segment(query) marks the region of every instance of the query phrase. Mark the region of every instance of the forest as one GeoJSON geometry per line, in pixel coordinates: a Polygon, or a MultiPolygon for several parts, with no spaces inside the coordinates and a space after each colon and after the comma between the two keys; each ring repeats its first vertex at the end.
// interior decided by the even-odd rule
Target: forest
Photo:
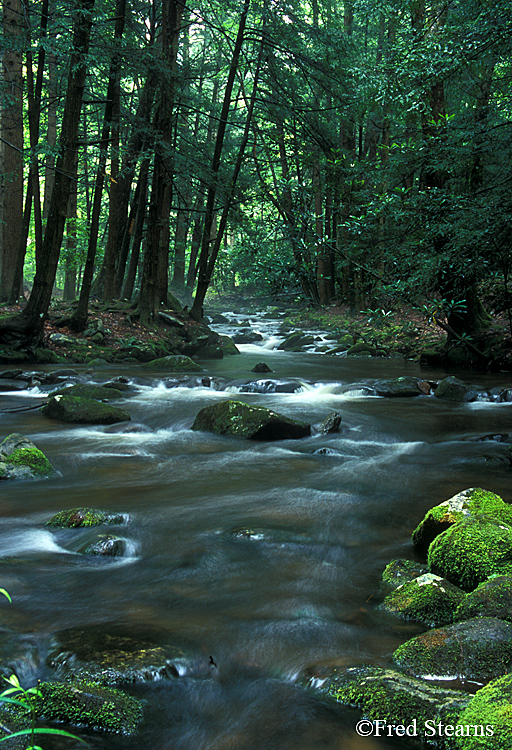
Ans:
{"type": "Polygon", "coordinates": [[[3,59],[1,101],[0,300],[7,308],[0,320],[0,342],[18,349],[41,343],[43,322],[53,299],[73,302],[70,329],[85,330],[91,298],[107,305],[117,300],[129,302],[142,325],[151,325],[160,309],[172,306],[173,295],[189,307],[191,319],[202,321],[205,298],[214,290],[236,290],[246,295],[279,296],[326,308],[335,301],[351,311],[398,309],[407,304],[433,320],[480,363],[500,359],[483,347],[491,321],[489,310],[511,318],[509,299],[511,211],[511,81],[512,17],[507,0],[390,1],[270,0],[185,5],[177,0],[115,0],[6,0],[3,4],[3,59]]]}

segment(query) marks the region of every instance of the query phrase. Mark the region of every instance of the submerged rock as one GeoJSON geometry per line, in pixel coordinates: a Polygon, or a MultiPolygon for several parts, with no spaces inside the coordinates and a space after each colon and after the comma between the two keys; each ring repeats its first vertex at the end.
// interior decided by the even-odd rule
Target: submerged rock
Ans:
{"type": "Polygon", "coordinates": [[[469,729],[463,737],[456,738],[456,750],[512,750],[512,673],[492,681],[476,693],[459,717],[458,724],[469,729]],[[483,730],[478,731],[481,726],[483,730]]]}
{"type": "Polygon", "coordinates": [[[335,673],[321,688],[328,696],[345,705],[358,707],[368,719],[384,721],[388,724],[408,726],[416,722],[417,736],[422,736],[426,722],[456,723],[456,716],[469,705],[471,696],[464,692],[435,686],[417,678],[402,674],[394,670],[375,667],[362,667],[348,670],[339,674],[335,673]]]}
{"type": "Polygon", "coordinates": [[[512,525],[512,507],[504,502],[499,496],[489,491],[479,488],[469,488],[429,510],[412,535],[412,543],[420,553],[425,554],[432,541],[441,533],[454,524],[466,517],[474,517],[483,515],[498,519],[512,525]]]}
{"type": "Polygon", "coordinates": [[[488,617],[480,617],[423,633],[402,644],[393,654],[393,660],[405,673],[424,678],[455,679],[469,680],[484,683],[494,678],[512,671],[512,624],[496,618],[488,617]]]}
{"type": "Polygon", "coordinates": [[[115,689],[84,682],[76,682],[64,684],[59,683],[43,682],[38,685],[40,695],[36,700],[36,714],[50,720],[67,723],[77,726],[86,726],[96,730],[130,736],[135,732],[143,717],[142,704],[135,698],[115,689]]]}
{"type": "Polygon", "coordinates": [[[480,617],[494,617],[505,620],[512,621],[512,576],[493,576],[479,585],[475,590],[467,594],[454,613],[454,621],[460,621],[480,617]]]}
{"type": "Polygon", "coordinates": [[[430,573],[426,573],[410,581],[402,584],[386,597],[380,608],[396,615],[404,619],[420,622],[430,627],[438,627],[452,622],[455,611],[465,598],[465,593],[445,579],[430,573]]]}
{"type": "Polygon", "coordinates": [[[430,545],[427,559],[431,571],[444,577],[466,591],[471,591],[479,584],[494,574],[512,574],[512,527],[492,518],[484,517],[467,517],[455,524],[438,536],[430,545]]]}
{"type": "Polygon", "coordinates": [[[248,405],[243,402],[232,400],[227,400],[202,408],[196,417],[192,426],[192,430],[213,432],[220,435],[227,435],[259,440],[299,439],[310,435],[311,429],[309,424],[285,416],[262,407],[248,405]]]}
{"type": "Polygon", "coordinates": [[[60,678],[85,680],[109,686],[166,679],[172,679],[187,675],[204,678],[210,676],[210,662],[208,657],[196,653],[182,644],[176,645],[170,644],[168,634],[155,628],[139,628],[109,623],[73,628],[61,631],[55,637],[55,644],[51,649],[47,659],[47,665],[55,670],[60,678]]]}
{"type": "Polygon", "coordinates": [[[108,387],[90,384],[75,384],[60,389],[50,394],[54,397],[60,395],[80,397],[97,400],[99,401],[122,398],[124,394],[119,390],[113,387],[108,387]]]}
{"type": "Polygon", "coordinates": [[[171,355],[152,360],[141,365],[142,368],[158,370],[187,372],[190,371],[200,371],[203,369],[187,355],[171,355]]]}
{"type": "Polygon", "coordinates": [[[41,479],[50,477],[54,474],[55,470],[44,454],[27,438],[17,433],[13,433],[4,439],[0,446],[0,480],[33,479],[41,479]]]}
{"type": "Polygon", "coordinates": [[[45,525],[56,528],[68,528],[89,527],[101,525],[106,525],[123,524],[126,520],[125,516],[118,514],[111,514],[105,511],[93,508],[87,508],[81,507],[58,512],[47,521],[45,525]]]}
{"type": "Polygon", "coordinates": [[[83,424],[93,424],[108,425],[131,420],[130,415],[126,411],[92,399],[74,396],[59,395],[51,398],[48,402],[41,410],[44,415],[50,418],[72,423],[83,424]]]}

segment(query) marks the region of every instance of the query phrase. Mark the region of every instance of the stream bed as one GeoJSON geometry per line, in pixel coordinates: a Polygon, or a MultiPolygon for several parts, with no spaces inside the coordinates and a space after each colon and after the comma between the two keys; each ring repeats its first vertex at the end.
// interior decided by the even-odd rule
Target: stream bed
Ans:
{"type": "MultiPolygon", "coordinates": [[[[134,739],[78,731],[95,748],[151,750],[377,750],[416,747],[404,740],[357,736],[358,712],[329,704],[303,686],[309,676],[325,676],[333,666],[388,665],[393,651],[422,628],[379,611],[381,571],[393,557],[414,557],[409,535],[430,507],[469,487],[480,486],[512,499],[512,472],[502,442],[477,438],[511,432],[510,403],[452,403],[424,395],[413,398],[380,398],[371,393],[375,379],[411,375],[434,381],[447,375],[400,359],[363,359],[276,350],[277,321],[254,321],[250,324],[264,335],[260,343],[240,345],[241,355],[199,363],[205,372],[181,378],[142,370],[135,365],[110,366],[86,376],[97,383],[122,375],[134,385],[134,392],[123,403],[137,429],[124,432],[108,427],[77,426],[49,420],[37,410],[11,411],[40,401],[47,395],[37,388],[0,393],[0,438],[17,431],[33,440],[58,470],[52,479],[34,482],[3,482],[0,487],[0,586],[8,590],[14,602],[0,601],[2,629],[23,635],[32,655],[22,663],[26,682],[50,676],[45,662],[56,633],[71,628],[112,628],[129,633],[155,633],[190,657],[179,676],[133,686],[132,692],[145,700],[145,721],[134,739]],[[190,430],[200,408],[226,398],[241,399],[317,425],[334,410],[342,414],[341,432],[281,442],[252,442],[190,430]],[[76,551],[91,530],[52,531],[43,525],[57,510],[89,505],[125,515],[129,521],[115,531],[126,540],[127,554],[120,558],[87,558],[76,551]],[[264,360],[272,371],[264,375],[252,373],[252,367],[264,360]]],[[[483,389],[510,386],[510,375],[458,374],[483,389]]],[[[79,747],[77,743],[60,741],[43,747],[79,747]]]]}

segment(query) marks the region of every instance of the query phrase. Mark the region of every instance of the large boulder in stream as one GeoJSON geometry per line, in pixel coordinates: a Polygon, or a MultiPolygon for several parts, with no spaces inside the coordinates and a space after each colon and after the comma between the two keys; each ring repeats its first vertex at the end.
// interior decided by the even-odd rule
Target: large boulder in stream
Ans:
{"type": "Polygon", "coordinates": [[[402,674],[395,670],[376,667],[359,667],[340,672],[335,671],[328,681],[321,686],[320,690],[341,704],[358,707],[369,720],[385,722],[389,724],[416,727],[417,736],[422,736],[427,722],[432,726],[441,722],[455,724],[457,715],[469,705],[471,696],[463,692],[433,685],[423,680],[402,674]]]}
{"type": "Polygon", "coordinates": [[[141,365],[142,368],[152,370],[157,370],[169,372],[189,372],[202,371],[202,368],[187,355],[182,354],[180,355],[171,355],[152,360],[141,365]]]}
{"type": "Polygon", "coordinates": [[[423,633],[405,642],[393,653],[393,660],[402,671],[417,677],[444,680],[463,680],[483,683],[512,671],[512,624],[500,619],[489,617],[479,617],[423,633]]]}
{"type": "Polygon", "coordinates": [[[430,627],[437,627],[451,623],[457,608],[463,601],[466,595],[463,591],[446,580],[431,573],[426,573],[399,586],[386,597],[380,608],[407,620],[413,620],[424,624],[430,627]]]}
{"type": "Polygon", "coordinates": [[[192,426],[192,430],[213,432],[217,434],[240,437],[257,440],[271,440],[298,439],[311,435],[311,428],[309,424],[301,421],[295,420],[266,408],[257,406],[251,406],[243,402],[232,400],[226,400],[203,408],[197,415],[192,426]]]}
{"type": "Polygon", "coordinates": [[[465,383],[461,380],[453,376],[448,376],[439,383],[434,392],[434,397],[442,399],[457,402],[471,402],[476,401],[479,396],[479,392],[476,388],[465,383]]]}
{"type": "Polygon", "coordinates": [[[48,478],[54,474],[55,470],[44,454],[27,438],[17,433],[13,433],[4,439],[0,446],[0,480],[35,479],[48,478]]]}
{"type": "Polygon", "coordinates": [[[493,576],[482,583],[472,592],[468,593],[454,613],[454,621],[461,621],[479,617],[494,617],[512,622],[512,576],[493,576]]]}
{"type": "Polygon", "coordinates": [[[438,536],[430,545],[427,560],[431,571],[445,578],[466,591],[471,591],[492,575],[512,575],[512,527],[496,519],[485,517],[467,517],[455,524],[438,536]]]}
{"type": "Polygon", "coordinates": [[[52,419],[79,424],[109,425],[131,420],[129,413],[123,410],[90,398],[64,395],[59,395],[51,398],[41,410],[44,415],[52,419]]]}
{"type": "Polygon", "coordinates": [[[121,388],[109,387],[91,384],[76,384],[64,387],[52,393],[52,397],[59,396],[72,396],[97,400],[98,401],[104,401],[122,398],[125,394],[121,391],[123,384],[120,384],[121,388]]]}
{"type": "Polygon", "coordinates": [[[512,507],[504,502],[498,495],[485,489],[477,488],[469,488],[458,493],[454,496],[430,509],[412,534],[412,542],[418,553],[425,554],[433,540],[440,534],[464,518],[482,516],[494,518],[512,526],[512,507]]]}

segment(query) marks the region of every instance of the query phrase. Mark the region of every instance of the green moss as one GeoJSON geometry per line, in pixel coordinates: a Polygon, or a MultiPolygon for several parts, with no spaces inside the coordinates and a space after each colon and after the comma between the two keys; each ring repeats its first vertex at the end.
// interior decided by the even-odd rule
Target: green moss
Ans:
{"type": "Polygon", "coordinates": [[[512,674],[508,674],[493,681],[478,691],[467,707],[460,715],[459,722],[462,726],[471,728],[468,736],[457,738],[456,743],[457,750],[512,750],[512,674]],[[492,727],[493,736],[475,736],[472,727],[492,727]]]}
{"type": "Polygon", "coordinates": [[[388,595],[383,603],[381,608],[405,619],[415,620],[431,627],[438,627],[452,622],[454,612],[465,596],[463,592],[444,579],[429,573],[427,573],[401,585],[388,595]]]}
{"type": "Polygon", "coordinates": [[[213,432],[221,435],[236,436],[251,439],[272,440],[301,438],[310,434],[310,427],[307,423],[294,420],[265,408],[257,406],[251,406],[237,400],[226,400],[201,409],[193,423],[192,430],[201,430],[213,432]]]}
{"type": "Polygon", "coordinates": [[[403,559],[396,559],[388,563],[382,575],[382,581],[385,586],[389,588],[394,589],[401,585],[414,579],[423,574],[428,572],[426,566],[414,561],[403,559]]]}
{"type": "Polygon", "coordinates": [[[512,524],[512,507],[504,502],[498,495],[482,488],[470,488],[459,493],[448,500],[430,509],[424,518],[413,532],[412,537],[413,545],[421,552],[425,553],[433,540],[441,533],[462,519],[470,516],[475,517],[483,515],[493,518],[508,524],[512,524]]]}
{"type": "Polygon", "coordinates": [[[473,592],[469,593],[458,607],[454,614],[454,621],[466,620],[476,617],[495,617],[512,622],[512,576],[493,576],[480,584],[473,592]]]}
{"type": "Polygon", "coordinates": [[[512,669],[512,624],[496,618],[481,617],[428,631],[413,638],[401,645],[393,654],[393,659],[397,666],[409,674],[422,678],[455,679],[471,680],[482,683],[504,674],[512,669]]]}
{"type": "Polygon", "coordinates": [[[470,697],[463,692],[445,689],[389,669],[383,669],[376,667],[365,667],[349,670],[339,675],[335,675],[326,686],[327,694],[338,702],[359,708],[369,720],[380,720],[393,725],[408,725],[416,719],[419,734],[427,720],[446,723],[448,717],[456,717],[468,704],[470,697]]]}
{"type": "Polygon", "coordinates": [[[61,511],[56,514],[46,522],[47,526],[58,528],[66,528],[89,527],[105,524],[109,525],[114,524],[122,524],[125,520],[124,516],[117,514],[109,514],[105,511],[92,508],[85,508],[75,508],[61,511]]]}
{"type": "Polygon", "coordinates": [[[7,462],[19,466],[28,466],[36,474],[41,477],[51,476],[54,472],[53,467],[44,454],[38,449],[34,447],[22,447],[15,450],[8,458],[7,462]]]}
{"type": "Polygon", "coordinates": [[[50,418],[78,424],[112,424],[130,420],[130,415],[124,410],[100,402],[90,398],[64,395],[58,395],[51,398],[41,410],[44,415],[50,418]]]}
{"type": "Polygon", "coordinates": [[[84,725],[97,730],[126,735],[134,734],[142,718],[142,709],[139,701],[117,689],[102,687],[92,683],[69,683],[65,684],[44,682],[40,684],[41,697],[37,702],[37,713],[47,719],[65,722],[77,725],[84,725]]]}
{"type": "Polygon", "coordinates": [[[186,372],[192,371],[190,372],[202,371],[201,367],[189,357],[185,355],[171,355],[152,360],[140,366],[145,369],[186,372]]]}
{"type": "Polygon", "coordinates": [[[483,516],[464,518],[436,537],[429,547],[428,562],[431,571],[446,578],[466,591],[470,591],[493,574],[505,574],[512,573],[512,527],[494,519],[483,516]]]}

